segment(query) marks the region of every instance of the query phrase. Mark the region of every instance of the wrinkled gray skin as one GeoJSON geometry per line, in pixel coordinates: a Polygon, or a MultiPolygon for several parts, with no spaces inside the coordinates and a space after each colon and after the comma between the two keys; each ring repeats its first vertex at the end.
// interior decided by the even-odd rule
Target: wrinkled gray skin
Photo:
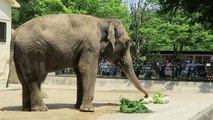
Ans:
{"type": "Polygon", "coordinates": [[[140,84],[133,71],[131,55],[130,54],[130,39],[126,32],[122,23],[116,19],[102,19],[91,16],[72,14],[59,14],[57,15],[50,15],[33,19],[18,27],[17,30],[13,33],[11,45],[12,55],[14,51],[14,60],[18,77],[22,85],[23,91],[22,99],[24,111],[46,111],[48,108],[44,103],[40,94],[41,84],[44,80],[49,72],[57,71],[69,67],[73,67],[77,75],[77,99],[75,107],[81,111],[86,111],[91,112],[95,110],[91,103],[94,97],[94,91],[99,57],[103,57],[113,62],[117,65],[120,65],[125,74],[138,90],[142,91],[145,95],[145,97],[148,97],[148,93],[140,84]]]}

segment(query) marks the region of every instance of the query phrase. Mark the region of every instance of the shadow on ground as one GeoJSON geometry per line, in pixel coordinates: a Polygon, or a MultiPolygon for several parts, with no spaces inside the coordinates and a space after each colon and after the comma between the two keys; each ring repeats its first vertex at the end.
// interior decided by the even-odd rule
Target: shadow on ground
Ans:
{"type": "Polygon", "coordinates": [[[213,83],[209,82],[210,83],[203,83],[199,86],[201,94],[202,93],[209,93],[213,92],[213,83]]]}
{"type": "Polygon", "coordinates": [[[178,86],[179,82],[177,81],[166,81],[160,80],[162,81],[144,81],[145,87],[148,89],[152,89],[153,86],[159,85],[160,87],[160,89],[166,90],[170,90],[170,91],[174,89],[175,86],[178,86]]]}
{"type": "MultiPolygon", "coordinates": [[[[54,103],[56,104],[46,104],[49,110],[62,109],[66,108],[71,109],[75,109],[74,106],[74,104],[59,103],[54,103]]],[[[22,111],[21,108],[22,110],[22,106],[7,106],[9,107],[4,107],[0,110],[3,111],[22,111]]],[[[119,106],[119,104],[115,103],[93,103],[93,106],[96,107],[111,106],[119,106]]]]}

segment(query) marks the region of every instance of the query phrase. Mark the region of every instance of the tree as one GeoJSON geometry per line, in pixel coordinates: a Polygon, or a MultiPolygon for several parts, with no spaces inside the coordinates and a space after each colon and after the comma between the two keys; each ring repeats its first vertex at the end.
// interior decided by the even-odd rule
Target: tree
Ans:
{"type": "Polygon", "coordinates": [[[126,24],[130,21],[130,17],[128,9],[125,4],[123,4],[121,0],[17,0],[21,5],[21,9],[13,9],[13,19],[12,17],[13,23],[13,27],[16,27],[33,18],[38,16],[42,16],[48,14],[69,13],[85,14],[89,15],[93,15],[99,17],[117,18],[119,19],[126,24]]]}
{"type": "Polygon", "coordinates": [[[185,50],[196,49],[194,50],[201,51],[213,51],[213,35],[211,30],[208,30],[204,29],[204,27],[199,23],[194,23],[196,24],[191,27],[191,31],[194,31],[191,34],[191,39],[193,39],[193,44],[191,44],[190,48],[186,48],[185,50]]]}
{"type": "Polygon", "coordinates": [[[146,42],[145,39],[141,38],[143,37],[140,31],[140,30],[143,26],[143,23],[147,21],[147,19],[148,19],[152,16],[153,12],[155,12],[156,7],[154,6],[157,0],[138,0],[138,2],[134,3],[133,1],[130,5],[130,13],[131,19],[129,29],[130,35],[133,41],[132,40],[132,44],[133,44],[131,49],[134,56],[134,57],[138,58],[143,55],[147,52],[146,45],[145,46],[146,42]]]}
{"type": "Polygon", "coordinates": [[[168,39],[166,39],[164,34],[162,34],[161,25],[162,27],[163,22],[159,17],[158,19],[155,15],[151,16],[148,20],[147,18],[147,21],[143,23],[143,27],[141,28],[140,29],[140,33],[142,37],[141,37],[143,40],[144,45],[143,48],[144,48],[143,50],[147,53],[151,51],[159,51],[167,49],[168,48],[164,48],[164,46],[170,47],[166,45],[169,43],[168,39]]]}
{"type": "Polygon", "coordinates": [[[42,16],[48,14],[65,13],[70,13],[73,11],[71,10],[66,8],[61,1],[61,0],[29,0],[16,0],[21,4],[21,8],[15,9],[13,9],[12,14],[13,18],[12,16],[13,27],[16,27],[33,18],[38,16],[42,16]]]}
{"type": "Polygon", "coordinates": [[[188,15],[190,17],[195,21],[199,21],[200,22],[204,25],[208,27],[208,26],[213,27],[213,4],[212,0],[159,0],[161,7],[160,7],[162,11],[168,13],[172,14],[177,11],[181,10],[185,11],[188,15]],[[195,16],[194,18],[194,14],[197,14],[196,18],[195,16]]]}
{"type": "Polygon", "coordinates": [[[209,30],[204,29],[202,25],[199,23],[194,24],[190,24],[191,22],[191,18],[189,18],[182,12],[180,11],[172,15],[174,16],[166,15],[160,16],[154,15],[149,18],[146,22],[144,22],[142,26],[143,26],[140,30],[142,37],[143,41],[147,41],[145,45],[147,49],[147,51],[156,51],[167,50],[174,51],[174,57],[178,57],[181,51],[186,50],[191,50],[195,51],[197,50],[204,51],[208,51],[213,49],[213,48],[209,48],[213,45],[213,41],[211,31],[209,30]]]}
{"type": "MultiPolygon", "coordinates": [[[[208,51],[213,49],[212,47],[213,45],[212,32],[209,30],[204,29],[203,25],[199,23],[196,23],[192,24],[193,20],[186,15],[185,12],[181,11],[177,11],[173,14],[159,14],[158,11],[159,10],[157,6],[155,7],[149,8],[150,4],[147,4],[147,7],[138,5],[135,7],[133,6],[131,14],[130,34],[133,40],[133,48],[132,48],[135,54],[136,59],[138,59],[147,54],[151,51],[163,51],[165,50],[174,51],[174,57],[179,57],[181,51],[186,50],[190,50],[197,51],[195,50],[204,51],[208,51]]],[[[140,2],[136,4],[140,4],[140,2]]]]}

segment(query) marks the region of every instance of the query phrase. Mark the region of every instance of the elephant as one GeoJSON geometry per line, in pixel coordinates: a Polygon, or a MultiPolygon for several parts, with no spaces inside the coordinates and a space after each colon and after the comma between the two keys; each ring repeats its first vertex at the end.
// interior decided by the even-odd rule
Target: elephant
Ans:
{"type": "Polygon", "coordinates": [[[130,38],[127,33],[123,24],[120,20],[112,18],[99,18],[91,15],[73,14],[53,14],[35,18],[33,18],[20,26],[12,33],[11,48],[18,78],[22,86],[22,111],[47,111],[48,109],[44,103],[41,94],[40,96],[41,85],[45,79],[48,73],[64,69],[68,67],[72,67],[76,73],[77,79],[77,99],[75,104],[75,108],[84,112],[93,112],[94,110],[92,103],[94,96],[95,84],[98,67],[99,58],[101,57],[112,62],[120,67],[128,78],[138,90],[144,93],[146,98],[148,96],[148,92],[140,83],[134,73],[132,65],[132,60],[130,52],[130,38]]]}

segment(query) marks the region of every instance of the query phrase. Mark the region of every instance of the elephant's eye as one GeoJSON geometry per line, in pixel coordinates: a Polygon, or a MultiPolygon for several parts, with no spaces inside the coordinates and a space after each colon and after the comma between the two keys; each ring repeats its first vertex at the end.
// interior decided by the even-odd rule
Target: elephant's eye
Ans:
{"type": "Polygon", "coordinates": [[[124,46],[123,45],[121,42],[117,42],[117,44],[116,45],[119,50],[122,50],[124,46]]]}
{"type": "Polygon", "coordinates": [[[125,48],[128,49],[130,45],[130,40],[127,40],[125,43],[125,48]]]}

